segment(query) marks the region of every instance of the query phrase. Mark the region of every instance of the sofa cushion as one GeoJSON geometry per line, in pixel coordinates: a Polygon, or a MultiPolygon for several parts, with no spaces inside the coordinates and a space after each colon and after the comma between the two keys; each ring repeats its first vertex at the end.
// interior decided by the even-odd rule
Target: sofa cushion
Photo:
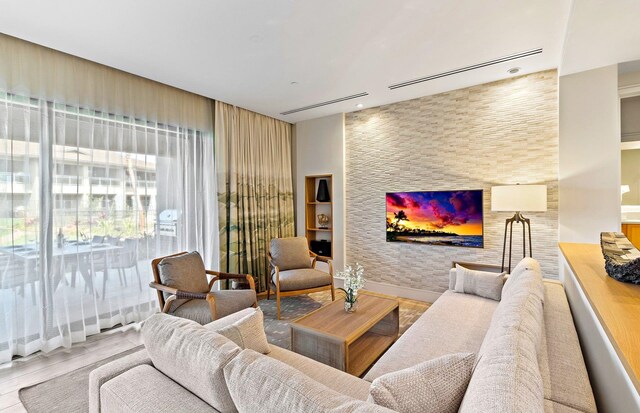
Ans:
{"type": "Polygon", "coordinates": [[[160,313],[151,317],[144,322],[142,329],[143,340],[154,367],[221,412],[236,412],[235,408],[224,379],[223,369],[226,364],[242,350],[228,339],[203,327],[196,322],[160,313]]]}
{"type": "Polygon", "coordinates": [[[309,248],[305,237],[290,237],[286,238],[276,238],[271,240],[270,245],[270,253],[274,264],[279,267],[280,272],[292,269],[296,269],[311,268],[312,264],[309,252],[309,248]]]}
{"type": "MultiPolygon", "coordinates": [[[[501,319],[496,323],[492,323],[492,331],[488,332],[479,355],[477,364],[464,397],[460,412],[464,413],[469,412],[543,412],[543,385],[537,359],[537,351],[541,338],[542,302],[534,294],[528,294],[524,301],[510,300],[514,303],[519,302],[518,306],[504,312],[501,319]]],[[[494,318],[498,317],[499,307],[494,318]]]]}
{"type": "Polygon", "coordinates": [[[562,405],[587,413],[596,413],[596,406],[580,345],[565,292],[561,283],[553,281],[544,281],[545,297],[542,341],[538,354],[538,361],[543,381],[545,398],[562,405]]]}
{"type": "Polygon", "coordinates": [[[369,395],[370,382],[357,377],[304,356],[277,346],[271,346],[271,351],[267,356],[295,368],[307,376],[316,381],[339,393],[352,397],[356,399],[366,401],[369,395]]]}
{"type": "Polygon", "coordinates": [[[291,412],[329,412],[336,413],[393,412],[386,408],[340,394],[310,378],[298,370],[279,361],[250,350],[244,350],[225,367],[224,372],[230,392],[239,412],[280,413],[284,411],[291,412]]]}
{"type": "MultiPolygon", "coordinates": [[[[307,269],[301,269],[282,271],[279,272],[280,288],[281,291],[291,291],[307,289],[330,285],[331,283],[331,278],[330,274],[316,269],[309,268],[307,269]]],[[[273,278],[274,285],[276,283],[276,276],[274,273],[273,278]]]]}
{"type": "Polygon", "coordinates": [[[371,385],[369,401],[403,413],[457,413],[471,376],[475,355],[471,353],[459,353],[444,356],[418,364],[412,367],[383,375],[374,380],[371,385]]]}
{"type": "Polygon", "coordinates": [[[215,409],[196,396],[149,365],[140,365],[106,382],[100,390],[101,413],[134,413],[183,412],[204,413],[216,412],[215,409]]]}
{"type": "Polygon", "coordinates": [[[374,365],[366,375],[365,380],[371,381],[384,374],[413,366],[421,362],[452,353],[478,353],[491,321],[492,315],[499,302],[472,295],[459,294],[449,290],[444,292],[425,313],[420,317],[374,365]]]}
{"type": "Polygon", "coordinates": [[[504,280],[505,273],[498,273],[482,271],[472,270],[456,264],[456,281],[454,291],[460,293],[473,294],[478,296],[500,301],[504,280]]]}
{"type": "Polygon", "coordinates": [[[229,325],[216,330],[217,333],[226,337],[232,341],[242,349],[250,349],[263,354],[270,353],[270,347],[264,329],[263,314],[261,309],[257,308],[251,313],[229,325]]]}
{"type": "Polygon", "coordinates": [[[110,362],[92,370],[89,377],[89,413],[98,413],[101,411],[100,398],[101,389],[102,385],[129,370],[141,365],[151,365],[152,363],[146,350],[141,350],[110,362]]]}
{"type": "MultiPolygon", "coordinates": [[[[180,290],[190,292],[197,292],[201,293],[209,291],[208,282],[203,261],[199,253],[196,251],[171,257],[166,257],[161,260],[158,265],[158,270],[161,282],[163,285],[180,290]]],[[[164,293],[165,299],[171,294],[164,293]]]]}

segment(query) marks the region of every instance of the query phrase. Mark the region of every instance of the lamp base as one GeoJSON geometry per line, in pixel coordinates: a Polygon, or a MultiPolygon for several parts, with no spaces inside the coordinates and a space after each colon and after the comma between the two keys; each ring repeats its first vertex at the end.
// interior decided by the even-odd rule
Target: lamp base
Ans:
{"type": "Polygon", "coordinates": [[[509,255],[507,272],[510,273],[511,267],[512,246],[513,236],[513,223],[522,224],[523,230],[523,258],[526,258],[526,237],[528,227],[529,251],[529,256],[532,257],[532,247],[530,223],[530,219],[526,218],[518,211],[510,218],[505,221],[505,229],[503,247],[502,262],[501,271],[505,271],[506,250],[507,244],[507,232],[509,232],[509,255]]]}

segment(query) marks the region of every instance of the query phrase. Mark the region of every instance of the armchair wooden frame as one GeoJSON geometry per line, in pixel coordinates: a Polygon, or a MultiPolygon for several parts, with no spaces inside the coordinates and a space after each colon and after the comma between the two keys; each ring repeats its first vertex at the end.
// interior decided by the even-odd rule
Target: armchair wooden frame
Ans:
{"type": "Polygon", "coordinates": [[[277,315],[277,319],[280,320],[280,303],[281,297],[293,296],[306,294],[328,290],[331,290],[332,301],[335,301],[335,290],[333,280],[333,266],[332,261],[330,258],[318,255],[309,250],[310,257],[313,258],[312,264],[312,268],[316,270],[316,262],[319,261],[327,263],[329,267],[330,284],[323,286],[300,290],[282,291],[280,289],[280,270],[278,266],[274,264],[270,251],[268,255],[270,269],[267,292],[267,299],[270,299],[272,287],[275,289],[276,297],[277,315]],[[272,269],[274,271],[276,282],[272,282],[272,269]]]}
{"type": "MultiPolygon", "coordinates": [[[[158,300],[160,308],[163,313],[168,313],[172,302],[177,299],[199,299],[206,300],[209,305],[212,320],[217,320],[217,313],[215,300],[215,296],[209,292],[207,293],[194,292],[184,291],[163,285],[160,278],[158,266],[161,260],[168,257],[172,257],[185,254],[188,252],[183,252],[153,259],[151,263],[154,279],[149,285],[153,289],[157,290],[158,300]],[[171,295],[165,300],[163,293],[167,293],[171,295]]],[[[216,281],[225,280],[238,279],[247,280],[251,289],[255,290],[255,283],[253,277],[248,274],[236,274],[221,272],[210,270],[205,270],[206,274],[215,276],[209,281],[209,291],[212,289],[216,281]]],[[[253,305],[254,308],[257,307],[257,298],[253,305]]]]}

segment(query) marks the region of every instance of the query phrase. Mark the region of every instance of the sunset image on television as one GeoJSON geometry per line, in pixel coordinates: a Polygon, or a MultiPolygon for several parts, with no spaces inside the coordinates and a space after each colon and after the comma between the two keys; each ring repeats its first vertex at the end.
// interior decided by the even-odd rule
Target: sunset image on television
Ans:
{"type": "Polygon", "coordinates": [[[483,248],[483,215],[482,190],[465,190],[460,191],[401,192],[386,193],[386,215],[387,241],[394,242],[406,242],[426,244],[483,248]]]}

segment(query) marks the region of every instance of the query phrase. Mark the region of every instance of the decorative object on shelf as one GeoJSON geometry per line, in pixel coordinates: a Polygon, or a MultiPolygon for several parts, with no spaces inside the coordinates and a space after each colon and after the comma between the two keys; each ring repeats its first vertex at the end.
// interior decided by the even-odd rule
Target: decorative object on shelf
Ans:
{"type": "Polygon", "coordinates": [[[346,266],[343,272],[338,273],[338,277],[344,278],[344,288],[337,288],[345,293],[345,297],[344,308],[346,312],[351,313],[356,311],[357,307],[358,291],[364,287],[365,280],[364,279],[364,269],[360,264],[356,263],[355,265],[355,269],[350,266],[346,266]]]}
{"type": "Polygon", "coordinates": [[[404,242],[431,245],[483,248],[483,190],[461,190],[457,191],[394,192],[386,194],[386,238],[388,242],[404,242]]]}
{"type": "Polygon", "coordinates": [[[602,232],[600,237],[601,241],[601,247],[605,260],[605,269],[608,275],[618,281],[627,283],[640,284],[640,251],[634,247],[624,234],[613,232],[602,232]]]}
{"type": "Polygon", "coordinates": [[[546,185],[523,185],[518,184],[514,185],[496,186],[491,188],[491,205],[492,211],[501,212],[515,212],[514,216],[505,220],[505,228],[501,271],[505,271],[505,264],[507,240],[507,233],[509,233],[509,257],[508,266],[506,272],[510,273],[511,263],[513,232],[513,223],[522,224],[523,228],[523,258],[526,257],[526,239],[527,227],[529,234],[529,256],[532,257],[532,247],[530,223],[530,219],[524,217],[521,212],[525,211],[530,212],[543,212],[547,210],[547,189],[546,185]]]}
{"type": "Polygon", "coordinates": [[[320,179],[318,183],[318,189],[316,197],[316,201],[321,202],[330,202],[331,200],[329,192],[327,180],[325,179],[320,179]]]}
{"type": "Polygon", "coordinates": [[[322,214],[317,215],[318,225],[319,223],[319,229],[327,229],[329,228],[330,216],[324,213],[322,214]]]}

